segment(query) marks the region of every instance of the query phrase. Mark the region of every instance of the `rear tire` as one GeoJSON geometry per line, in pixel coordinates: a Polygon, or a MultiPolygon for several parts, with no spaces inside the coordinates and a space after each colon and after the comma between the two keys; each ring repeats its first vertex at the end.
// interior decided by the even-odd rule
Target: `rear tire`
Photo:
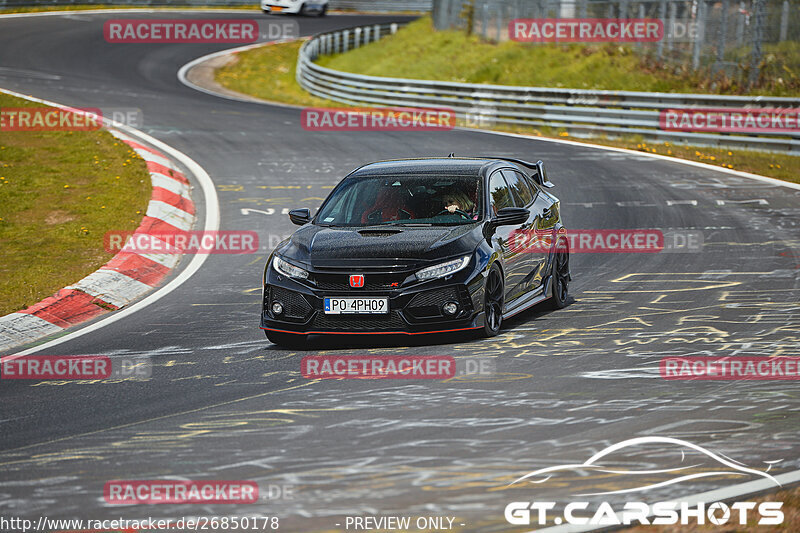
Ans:
{"type": "Polygon", "coordinates": [[[553,258],[552,275],[552,280],[551,284],[552,290],[551,307],[554,309],[561,309],[566,307],[569,295],[568,291],[569,275],[569,251],[565,242],[562,240],[557,243],[555,254],[553,258]]]}
{"type": "Polygon", "coordinates": [[[496,266],[492,266],[486,278],[484,292],[484,319],[483,336],[488,337],[496,336],[500,331],[502,324],[502,317],[504,298],[504,283],[500,269],[496,266]]]}
{"type": "Polygon", "coordinates": [[[270,342],[279,346],[293,349],[302,347],[305,344],[307,337],[306,335],[265,330],[265,335],[270,342]]]}

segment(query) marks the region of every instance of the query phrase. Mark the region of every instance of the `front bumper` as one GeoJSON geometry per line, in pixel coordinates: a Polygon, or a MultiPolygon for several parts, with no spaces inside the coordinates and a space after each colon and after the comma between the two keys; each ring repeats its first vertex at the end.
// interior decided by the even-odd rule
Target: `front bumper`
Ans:
{"type": "Polygon", "coordinates": [[[298,14],[303,4],[302,2],[287,2],[279,4],[273,1],[261,2],[261,7],[264,12],[268,12],[298,14]]]}
{"type": "Polygon", "coordinates": [[[408,282],[410,272],[375,272],[366,274],[367,284],[364,288],[354,289],[349,287],[347,273],[332,271],[313,271],[309,280],[300,281],[280,275],[269,268],[263,294],[261,320],[261,329],[302,334],[419,334],[476,329],[483,326],[483,276],[473,272],[459,272],[449,278],[421,282],[408,282]],[[382,315],[328,315],[323,312],[324,297],[389,297],[389,313],[382,315]],[[458,312],[452,317],[445,315],[441,306],[448,301],[458,302],[458,312]],[[271,308],[274,301],[280,301],[284,309],[282,315],[273,315],[271,308]],[[392,288],[393,283],[400,285],[392,288]]]}

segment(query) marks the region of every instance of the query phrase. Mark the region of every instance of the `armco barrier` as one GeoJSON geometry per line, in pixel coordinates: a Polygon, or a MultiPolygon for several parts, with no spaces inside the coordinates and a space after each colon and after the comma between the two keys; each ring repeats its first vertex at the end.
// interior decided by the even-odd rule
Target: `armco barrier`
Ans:
{"type": "Polygon", "coordinates": [[[352,28],[319,34],[306,42],[300,49],[296,73],[297,81],[305,90],[320,97],[353,105],[425,107],[445,107],[455,110],[459,118],[513,124],[562,128],[573,134],[618,134],[639,135],[648,140],[796,153],[800,153],[800,126],[791,131],[772,133],[735,133],[671,131],[660,129],[660,111],[667,109],[688,110],[706,108],[800,108],[800,98],[761,96],[730,96],[695,94],[581,90],[575,89],[491,85],[367,76],[334,70],[313,63],[319,56],[343,52],[359,47],[396,32],[401,25],[394,23],[352,28]]]}

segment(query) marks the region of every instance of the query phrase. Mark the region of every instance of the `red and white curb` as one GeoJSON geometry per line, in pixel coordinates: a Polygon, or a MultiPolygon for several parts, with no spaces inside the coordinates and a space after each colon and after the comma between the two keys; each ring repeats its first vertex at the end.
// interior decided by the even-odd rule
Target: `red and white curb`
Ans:
{"type": "MultiPolygon", "coordinates": [[[[130,252],[122,250],[100,269],[49,297],[23,310],[0,317],[0,352],[59,332],[100,315],[124,307],[156,287],[179,261],[181,256],[177,254],[149,254],[130,252]]],[[[111,134],[131,147],[146,163],[153,187],[150,201],[144,218],[134,234],[159,234],[190,230],[195,222],[195,207],[191,197],[191,187],[187,178],[173,161],[160,151],[143,144],[133,137],[114,129],[109,129],[111,134]]]]}

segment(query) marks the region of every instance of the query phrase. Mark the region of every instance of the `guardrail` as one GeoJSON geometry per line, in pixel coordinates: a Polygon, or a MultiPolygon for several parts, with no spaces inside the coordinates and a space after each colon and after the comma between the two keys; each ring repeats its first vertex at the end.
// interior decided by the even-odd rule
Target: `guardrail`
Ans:
{"type": "Polygon", "coordinates": [[[660,114],[665,109],[686,110],[705,108],[800,108],[800,98],[761,96],[729,96],[697,94],[608,91],[490,85],[368,76],[338,71],[314,63],[318,56],[344,52],[364,45],[396,32],[402,24],[394,23],[352,28],[319,34],[304,43],[299,53],[296,75],[298,83],[307,91],[320,97],[352,105],[419,107],[442,107],[454,110],[460,119],[478,126],[496,123],[525,125],[563,129],[575,135],[614,134],[640,135],[648,140],[796,153],[800,153],[800,123],[794,131],[774,133],[707,133],[664,130],[660,128],[660,114]]]}

